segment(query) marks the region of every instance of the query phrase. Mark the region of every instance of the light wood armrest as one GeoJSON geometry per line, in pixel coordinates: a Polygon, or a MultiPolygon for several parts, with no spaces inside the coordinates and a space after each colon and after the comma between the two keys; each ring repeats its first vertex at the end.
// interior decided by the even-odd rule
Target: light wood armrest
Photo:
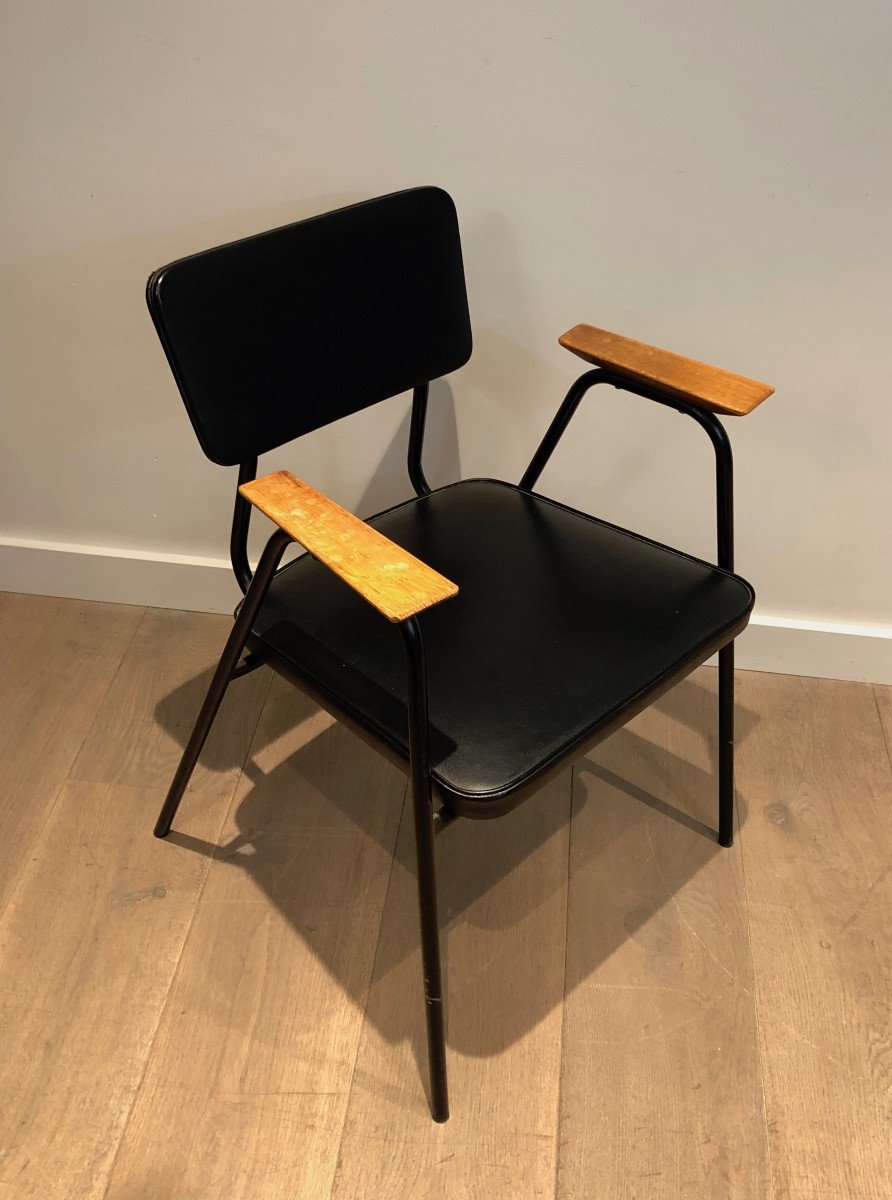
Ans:
{"type": "Polygon", "coordinates": [[[392,622],[402,621],[458,593],[458,587],[370,526],[287,471],[278,471],[239,487],[240,493],[321,562],[329,568],[392,622]]]}
{"type": "Polygon", "coordinates": [[[726,415],[745,416],[774,392],[773,387],[631,339],[581,323],[560,337],[559,343],[584,360],[687,401],[695,406],[726,415]]]}

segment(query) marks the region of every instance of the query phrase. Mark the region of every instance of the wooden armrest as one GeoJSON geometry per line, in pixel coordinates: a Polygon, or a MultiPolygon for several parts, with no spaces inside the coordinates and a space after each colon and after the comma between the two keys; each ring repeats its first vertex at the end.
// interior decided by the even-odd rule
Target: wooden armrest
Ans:
{"type": "Polygon", "coordinates": [[[392,622],[402,621],[458,593],[458,587],[370,526],[287,471],[278,471],[239,487],[243,496],[329,568],[392,622]]]}
{"type": "Polygon", "coordinates": [[[747,415],[775,391],[773,387],[631,339],[581,323],[560,337],[559,343],[586,361],[605,368],[612,372],[641,382],[689,402],[695,406],[726,415],[739,416],[747,415]]]}

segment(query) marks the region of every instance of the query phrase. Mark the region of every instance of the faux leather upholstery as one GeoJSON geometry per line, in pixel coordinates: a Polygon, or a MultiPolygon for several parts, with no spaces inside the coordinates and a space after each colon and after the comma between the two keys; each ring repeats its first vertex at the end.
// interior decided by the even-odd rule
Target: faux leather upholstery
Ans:
{"type": "MultiPolygon", "coordinates": [[[[420,615],[427,658],[433,778],[438,796],[454,810],[473,816],[496,816],[512,807],[559,765],[610,733],[744,628],[755,598],[746,581],[706,563],[505,483],[474,479],[446,487],[372,518],[373,525],[459,585],[459,595],[420,615]]],[[[399,631],[313,558],[303,556],[279,571],[255,625],[252,645],[339,715],[386,746],[398,760],[408,760],[403,646],[399,631]]]]}
{"type": "Polygon", "coordinates": [[[472,342],[457,219],[453,201],[441,188],[423,187],[381,197],[193,255],[155,271],[147,283],[148,306],[202,448],[211,461],[225,465],[240,463],[365,407],[456,370],[470,358],[472,342]]]}

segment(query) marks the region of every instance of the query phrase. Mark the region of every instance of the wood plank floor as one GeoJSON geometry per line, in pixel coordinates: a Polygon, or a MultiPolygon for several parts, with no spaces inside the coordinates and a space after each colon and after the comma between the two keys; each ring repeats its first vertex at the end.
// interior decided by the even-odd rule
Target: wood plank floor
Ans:
{"type": "Polygon", "coordinates": [[[215,616],[0,595],[0,902],[0,1200],[271,1200],[275,1198],[715,1200],[887,1200],[892,1194],[892,934],[892,688],[741,672],[738,676],[738,839],[726,852],[707,835],[715,819],[715,672],[703,668],[511,815],[493,823],[456,822],[437,840],[453,1118],[443,1127],[430,1122],[422,1088],[423,1024],[410,814],[403,775],[265,669],[233,685],[168,841],[155,841],[150,830],[229,622],[215,616]]]}

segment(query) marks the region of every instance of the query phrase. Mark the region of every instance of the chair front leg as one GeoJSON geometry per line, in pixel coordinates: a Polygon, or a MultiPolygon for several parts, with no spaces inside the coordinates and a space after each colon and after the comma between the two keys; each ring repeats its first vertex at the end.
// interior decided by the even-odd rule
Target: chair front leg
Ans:
{"type": "Polygon", "coordinates": [[[435,1122],[444,1123],[449,1117],[442,980],[434,847],[434,822],[429,771],[427,688],[423,645],[417,620],[413,617],[399,624],[406,648],[408,725],[420,926],[428,1052],[431,1114],[435,1122]]]}
{"type": "Polygon", "coordinates": [[[222,700],[237,665],[254,622],[285,549],[292,539],[283,531],[277,530],[269,540],[263,552],[255,575],[242,604],[211,681],[203,704],[181,759],[154,829],[155,837],[166,838],[222,700]]]}

